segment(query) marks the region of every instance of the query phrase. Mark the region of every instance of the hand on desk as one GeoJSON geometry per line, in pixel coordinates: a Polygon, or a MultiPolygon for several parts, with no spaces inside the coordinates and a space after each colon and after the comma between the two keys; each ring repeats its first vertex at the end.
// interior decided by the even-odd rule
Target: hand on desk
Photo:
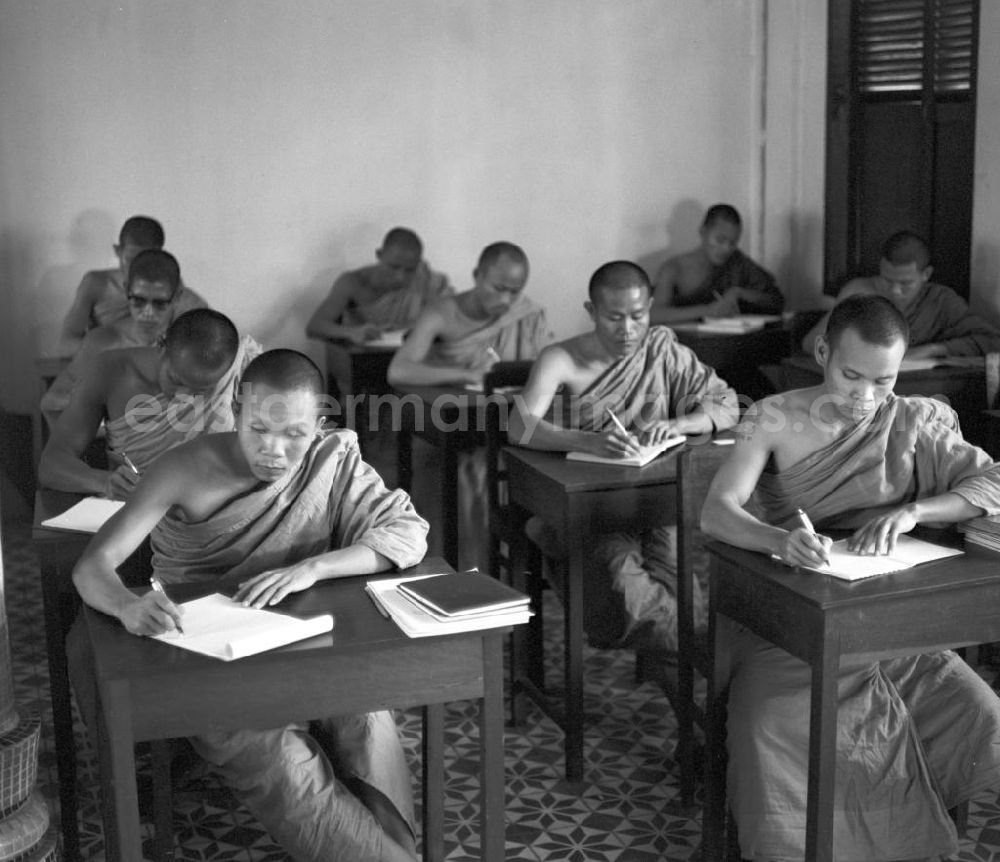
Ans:
{"type": "Polygon", "coordinates": [[[234,601],[240,602],[247,606],[258,608],[271,604],[277,604],[289,594],[307,589],[316,583],[315,572],[310,560],[308,559],[291,566],[265,572],[239,584],[239,588],[233,597],[234,601]]]}
{"type": "Polygon", "coordinates": [[[140,479],[140,475],[136,473],[128,466],[120,465],[115,470],[108,472],[102,495],[113,500],[127,500],[140,479]]]}
{"type": "Polygon", "coordinates": [[[591,444],[586,448],[589,453],[603,457],[626,457],[640,454],[640,442],[634,435],[626,433],[617,428],[613,428],[612,430],[591,434],[591,444]]]}
{"type": "Polygon", "coordinates": [[[499,355],[491,348],[479,355],[473,365],[463,370],[463,377],[462,382],[471,383],[482,383],[485,376],[500,359],[499,355]]]}
{"type": "Polygon", "coordinates": [[[676,420],[663,420],[652,424],[641,432],[639,436],[640,443],[644,446],[651,446],[658,445],[669,438],[682,436],[677,426],[676,420]]]}
{"type": "Polygon", "coordinates": [[[362,324],[347,330],[347,336],[348,340],[355,344],[362,345],[369,341],[377,339],[381,334],[380,328],[372,324],[362,324]]]}
{"type": "Polygon", "coordinates": [[[126,630],[135,635],[155,635],[176,630],[184,612],[165,595],[153,589],[140,597],[136,597],[127,604],[118,615],[126,630]]]}
{"type": "Polygon", "coordinates": [[[786,534],[783,542],[780,556],[782,561],[787,565],[794,566],[820,566],[828,560],[833,541],[831,538],[814,532],[804,527],[799,527],[786,534]]]}
{"type": "Polygon", "coordinates": [[[709,317],[726,317],[735,316],[740,314],[739,303],[743,290],[741,287],[730,287],[721,294],[716,293],[716,301],[709,306],[705,316],[709,317]]]}
{"type": "Polygon", "coordinates": [[[898,536],[911,531],[918,523],[912,508],[907,505],[873,519],[857,530],[848,540],[848,550],[861,554],[888,554],[894,550],[898,536]]]}

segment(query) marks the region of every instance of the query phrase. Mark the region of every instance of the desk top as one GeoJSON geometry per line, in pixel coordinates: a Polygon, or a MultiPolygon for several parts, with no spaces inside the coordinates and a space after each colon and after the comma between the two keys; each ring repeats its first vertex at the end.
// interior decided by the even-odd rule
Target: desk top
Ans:
{"type": "MultiPolygon", "coordinates": [[[[979,365],[957,364],[955,365],[942,365],[927,369],[920,369],[900,370],[897,379],[897,383],[917,382],[926,380],[931,382],[944,381],[985,379],[985,368],[979,365]]],[[[781,359],[782,364],[798,370],[815,373],[817,381],[822,379],[823,373],[822,369],[813,357],[805,354],[798,354],[781,359]]]]}
{"type": "Polygon", "coordinates": [[[85,545],[93,534],[41,527],[41,522],[64,512],[88,495],[82,493],[62,491],[39,487],[35,493],[32,532],[32,540],[36,542],[50,542],[85,545]]]}
{"type": "Polygon", "coordinates": [[[668,450],[643,467],[609,465],[566,460],[565,453],[535,450],[512,446],[503,449],[509,470],[519,465],[534,472],[544,479],[560,486],[565,493],[579,493],[629,487],[663,484],[676,482],[678,453],[688,447],[681,445],[668,450]]]}
{"type": "MultiPolygon", "coordinates": [[[[765,554],[738,548],[719,541],[711,541],[706,545],[711,554],[739,567],[740,577],[750,582],[766,582],[768,586],[824,611],[909,597],[917,597],[981,583],[1000,582],[1000,569],[997,554],[967,546],[965,555],[922,564],[899,572],[853,581],[848,581],[784,565],[765,554]]],[[[960,546],[960,539],[952,535],[944,537],[937,531],[932,535],[924,532],[923,537],[941,544],[960,546]]]]}
{"type": "MultiPolygon", "coordinates": [[[[148,638],[134,636],[128,633],[117,620],[88,607],[85,612],[99,678],[144,679],[151,675],[162,674],[218,672],[253,673],[254,666],[285,662],[291,654],[310,653],[333,650],[347,652],[370,649],[377,646],[412,641],[389,619],[382,616],[364,590],[366,581],[380,577],[398,577],[400,573],[386,572],[379,575],[360,575],[321,582],[305,591],[291,595],[275,608],[304,618],[330,612],[335,618],[334,630],[328,633],[232,662],[224,662],[148,638]]],[[[171,585],[171,598],[182,601],[225,589],[224,582],[171,585]]],[[[446,573],[454,570],[441,558],[429,558],[403,573],[446,573]]]]}

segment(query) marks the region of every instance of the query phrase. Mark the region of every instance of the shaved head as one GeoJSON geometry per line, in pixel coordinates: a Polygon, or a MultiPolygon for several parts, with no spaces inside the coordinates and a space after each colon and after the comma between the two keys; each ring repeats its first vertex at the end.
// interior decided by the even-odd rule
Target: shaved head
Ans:
{"type": "Polygon", "coordinates": [[[646,288],[647,293],[651,293],[651,284],[648,276],[644,269],[631,261],[623,260],[618,260],[604,264],[595,271],[591,277],[588,287],[589,298],[593,303],[598,300],[600,291],[615,291],[636,287],[646,288]]]}
{"type": "Polygon", "coordinates": [[[266,385],[275,390],[285,392],[305,390],[319,397],[325,396],[326,390],[323,375],[313,361],[304,354],[294,350],[281,348],[264,352],[251,361],[243,373],[240,384],[241,392],[245,387],[260,384],[266,385]]]}

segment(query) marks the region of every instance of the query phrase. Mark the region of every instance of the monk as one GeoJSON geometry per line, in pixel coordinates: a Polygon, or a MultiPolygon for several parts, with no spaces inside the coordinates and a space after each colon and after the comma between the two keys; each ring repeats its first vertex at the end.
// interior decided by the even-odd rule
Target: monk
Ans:
{"type": "MultiPolygon", "coordinates": [[[[890,236],[882,246],[879,276],[852,279],[841,289],[837,297],[838,302],[853,295],[878,295],[889,299],[905,317],[910,331],[910,344],[905,357],[912,360],[954,356],[984,356],[987,352],[1000,351],[1000,330],[969,310],[968,304],[950,288],[930,281],[933,274],[929,247],[921,237],[911,231],[903,231],[890,236]]],[[[825,330],[828,318],[826,314],[803,339],[802,346],[806,353],[812,354],[817,340],[825,330]]]]}
{"type": "Polygon", "coordinates": [[[54,489],[104,495],[113,499],[126,499],[142,473],[161,453],[199,434],[233,429],[232,401],[237,379],[248,361],[260,351],[253,339],[240,336],[228,317],[208,309],[197,309],[179,316],[168,328],[163,346],[114,349],[99,354],[85,369],[67,405],[54,426],[39,463],[40,484],[54,489]],[[103,421],[105,425],[109,470],[93,468],[82,460],[83,453],[96,437],[103,421]]]}
{"type": "Polygon", "coordinates": [[[80,347],[68,366],[61,371],[41,399],[42,413],[50,427],[68,404],[74,387],[84,368],[100,353],[106,350],[123,347],[150,346],[162,338],[173,317],[175,305],[181,288],[179,264],[171,254],[159,249],[146,249],[138,254],[130,264],[126,281],[126,292],[129,305],[129,316],[89,330],[84,337],[80,347]]]}
{"type": "MultiPolygon", "coordinates": [[[[126,283],[130,264],[137,254],[146,249],[163,249],[165,238],[163,228],[157,220],[144,216],[133,216],[126,220],[121,229],[118,243],[113,248],[120,265],[116,268],[86,272],[77,290],[74,300],[64,319],[58,350],[61,356],[72,357],[80,347],[84,336],[89,329],[126,318],[129,312],[126,283]]],[[[192,309],[206,307],[205,301],[194,291],[181,285],[176,300],[175,315],[192,309]]]]}
{"type": "Polygon", "coordinates": [[[496,242],[484,248],[473,272],[474,285],[470,290],[434,303],[423,311],[388,367],[388,381],[395,386],[482,383],[483,375],[499,360],[534,359],[549,337],[544,310],[522,295],[530,273],[528,259],[521,247],[508,242],[496,242]]]}
{"type": "Polygon", "coordinates": [[[433,271],[423,259],[423,244],[416,233],[406,227],[395,227],[388,232],[376,253],[377,263],[345,273],[336,279],[328,295],[309,320],[306,330],[308,337],[347,341],[358,345],[374,339],[385,330],[408,330],[425,307],[453,292],[446,276],[433,271]]]}
{"type": "MultiPolygon", "coordinates": [[[[908,341],[907,321],[898,309],[883,296],[861,295],[846,299],[833,308],[826,332],[817,340],[815,355],[825,374],[822,384],[769,397],[753,406],[741,423],[734,452],[714,478],[700,519],[704,532],[736,546],[776,555],[789,566],[819,564],[832,544],[823,530],[850,529],[849,548],[866,555],[892,552],[898,537],[922,523],[947,524],[1000,511],[1000,469],[986,453],[963,440],[953,411],[941,402],[921,397],[896,397],[892,390],[908,341]],[[818,532],[805,528],[795,514],[802,508],[818,532]],[[749,503],[762,515],[759,519],[746,510],[749,503]]],[[[833,851],[837,860],[904,860],[957,854],[957,835],[947,810],[986,789],[1000,786],[1000,702],[987,684],[952,651],[880,661],[844,659],[840,665],[833,851]]],[[[729,788],[743,859],[803,859],[811,676],[809,666],[749,632],[731,625],[725,632],[733,658],[728,712],[729,788]]]]}
{"type": "Polygon", "coordinates": [[[701,242],[697,248],[669,259],[662,265],[655,278],[654,302],[651,312],[651,321],[656,324],[667,324],[743,314],[779,314],[784,306],[784,299],[773,276],[737,248],[743,228],[739,211],[727,204],[715,204],[707,210],[700,231],[701,242]]]}
{"type": "MultiPolygon", "coordinates": [[[[607,457],[623,457],[637,452],[639,443],[653,444],[673,436],[705,434],[733,426],[739,414],[736,393],[665,327],[650,327],[651,286],[644,269],[628,261],[613,261],[602,266],[592,275],[585,307],[594,325],[593,330],[545,348],[539,357],[510,418],[507,435],[512,443],[552,451],[582,451],[607,457]],[[628,433],[618,428],[608,411],[618,418],[628,433]]],[[[584,625],[592,644],[601,647],[631,647],[658,655],[677,653],[676,527],[664,526],[650,530],[603,535],[584,579],[584,625]]],[[[553,533],[536,520],[529,525],[529,533],[551,554],[560,555],[553,533]]],[[[694,597],[697,617],[704,628],[707,606],[697,584],[694,597]]]]}
{"type": "MultiPolygon", "coordinates": [[[[425,555],[427,526],[403,491],[388,491],[375,471],[361,460],[354,431],[325,432],[319,411],[325,388],[321,373],[307,357],[290,349],[262,353],[246,369],[239,388],[236,431],[204,435],[171,450],[154,464],[125,507],[97,534],[74,569],[74,581],[85,603],[117,618],[134,635],[154,635],[175,629],[183,620],[182,609],[154,590],[139,596],[123,586],[115,570],[151,532],[154,574],[166,582],[214,581],[238,586],[234,598],[256,608],[271,605],[320,581],[414,565],[425,555]]],[[[195,750],[218,770],[224,781],[291,857],[300,862],[416,862],[410,777],[393,717],[389,712],[322,719],[310,726],[307,719],[278,728],[209,732],[190,740],[195,750]]],[[[92,698],[79,631],[70,634],[71,667],[78,694],[85,703],[92,698]]]]}

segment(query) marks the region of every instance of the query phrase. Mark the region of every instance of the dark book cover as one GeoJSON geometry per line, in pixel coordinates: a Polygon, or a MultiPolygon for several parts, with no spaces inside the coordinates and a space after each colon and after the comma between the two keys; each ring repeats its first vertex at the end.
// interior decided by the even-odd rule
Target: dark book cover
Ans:
{"type": "Polygon", "coordinates": [[[442,614],[452,616],[466,614],[480,614],[491,611],[499,611],[525,606],[528,602],[527,596],[494,578],[479,572],[467,572],[438,575],[402,583],[397,589],[442,614]]]}

